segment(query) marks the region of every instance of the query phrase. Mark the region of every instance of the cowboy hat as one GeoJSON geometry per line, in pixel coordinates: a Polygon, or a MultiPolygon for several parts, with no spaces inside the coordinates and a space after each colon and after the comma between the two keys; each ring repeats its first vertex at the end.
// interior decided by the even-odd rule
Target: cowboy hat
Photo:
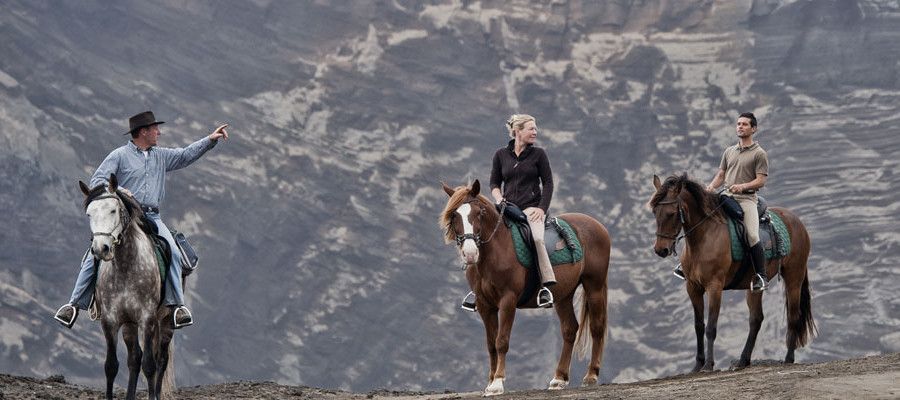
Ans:
{"type": "Polygon", "coordinates": [[[129,122],[130,130],[123,134],[130,134],[133,132],[142,128],[154,125],[163,124],[163,121],[157,121],[152,111],[145,111],[130,117],[129,122]]]}

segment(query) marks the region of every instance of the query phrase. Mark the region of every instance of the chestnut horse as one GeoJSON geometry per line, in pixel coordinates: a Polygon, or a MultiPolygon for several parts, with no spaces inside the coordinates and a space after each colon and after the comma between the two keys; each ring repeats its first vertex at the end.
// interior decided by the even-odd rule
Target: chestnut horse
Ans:
{"type": "Polygon", "coordinates": [[[174,329],[172,311],[161,302],[161,279],[154,246],[149,237],[142,229],[142,211],[136,200],[118,190],[116,176],[111,174],[108,187],[102,184],[90,189],[80,180],[79,185],[86,198],[84,204],[85,211],[90,220],[92,235],[91,251],[95,259],[101,260],[97,275],[95,301],[100,313],[101,326],[106,340],[107,353],[104,367],[107,380],[106,399],[113,399],[113,386],[118,370],[117,349],[118,333],[120,329],[127,349],[127,363],[129,370],[126,399],[134,399],[141,366],[147,381],[149,399],[156,400],[172,397],[172,350],[171,341],[174,329]],[[143,350],[140,344],[139,333],[143,336],[143,350]]]}
{"type": "MultiPolygon", "coordinates": [[[[718,196],[682,174],[681,176],[670,176],[663,182],[655,175],[653,181],[656,190],[648,204],[654,213],[657,225],[657,235],[653,250],[661,257],[673,254],[679,233],[683,230],[686,244],[681,259],[688,294],[693,306],[695,331],[697,340],[696,363],[692,371],[712,371],[714,366],[714,344],[723,288],[737,273],[741,261],[732,260],[729,229],[726,217],[718,205],[718,196]],[[707,324],[704,328],[704,292],[709,299],[707,324]],[[704,330],[708,347],[704,353],[704,330]]],[[[767,280],[781,273],[785,286],[787,323],[785,363],[793,363],[795,349],[803,346],[817,334],[811,309],[811,296],[807,270],[810,242],[809,234],[799,218],[789,210],[779,207],[769,207],[786,224],[790,238],[790,253],[781,259],[781,269],[776,258],[766,261],[767,280]]],[[[750,292],[752,274],[748,274],[734,289],[745,289],[750,318],[750,331],[742,353],[734,368],[747,367],[763,320],[762,292],[750,292]]]]}
{"type": "MultiPolygon", "coordinates": [[[[510,231],[503,221],[494,204],[480,192],[480,183],[476,179],[471,186],[452,189],[442,182],[442,187],[450,198],[440,218],[447,243],[457,242],[463,262],[467,264],[466,277],[476,297],[476,307],[485,327],[490,363],[489,383],[484,392],[485,396],[504,393],[505,361],[518,300],[525,289],[528,270],[520,264],[516,256],[510,231]]],[[[571,213],[558,215],[573,228],[584,249],[582,261],[554,266],[557,284],[550,287],[555,300],[554,304],[561,327],[563,344],[555,374],[549,385],[549,389],[564,389],[568,383],[570,363],[574,345],[577,341],[579,354],[584,354],[587,346],[586,331],[589,327],[593,344],[588,371],[583,380],[583,385],[598,384],[607,322],[607,275],[610,253],[610,237],[604,226],[593,218],[582,214],[571,213]],[[573,302],[575,291],[579,284],[583,286],[581,324],[577,321],[573,302]]],[[[536,308],[536,294],[532,294],[526,308],[536,308]]]]}

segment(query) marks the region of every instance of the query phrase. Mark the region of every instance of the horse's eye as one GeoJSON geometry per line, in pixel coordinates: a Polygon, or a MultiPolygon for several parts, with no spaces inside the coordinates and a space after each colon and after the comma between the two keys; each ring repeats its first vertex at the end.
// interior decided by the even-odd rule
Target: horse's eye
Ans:
{"type": "Polygon", "coordinates": [[[110,214],[115,214],[115,211],[117,210],[110,210],[110,214]]]}

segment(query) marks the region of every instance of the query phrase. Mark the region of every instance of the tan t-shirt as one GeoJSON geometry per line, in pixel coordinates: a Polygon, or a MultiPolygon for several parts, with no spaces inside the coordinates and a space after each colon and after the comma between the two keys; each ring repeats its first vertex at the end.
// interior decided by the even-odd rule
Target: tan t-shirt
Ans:
{"type": "Polygon", "coordinates": [[[754,180],[758,174],[768,175],[768,160],[767,153],[759,146],[758,142],[754,142],[749,146],[745,147],[741,147],[737,144],[726,149],[723,155],[720,165],[720,169],[725,171],[724,184],[727,189],[730,185],[747,183],[754,180]]]}

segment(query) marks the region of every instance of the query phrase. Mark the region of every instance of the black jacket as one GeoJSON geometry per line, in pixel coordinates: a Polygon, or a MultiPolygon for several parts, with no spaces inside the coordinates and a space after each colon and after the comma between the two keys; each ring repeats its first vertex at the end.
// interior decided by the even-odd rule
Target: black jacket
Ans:
{"type": "Polygon", "coordinates": [[[501,188],[504,199],[524,209],[530,207],[539,207],[547,214],[554,188],[550,163],[546,154],[542,148],[528,145],[517,158],[514,151],[514,139],[509,141],[508,145],[497,150],[494,155],[490,183],[491,189],[501,188]]]}

